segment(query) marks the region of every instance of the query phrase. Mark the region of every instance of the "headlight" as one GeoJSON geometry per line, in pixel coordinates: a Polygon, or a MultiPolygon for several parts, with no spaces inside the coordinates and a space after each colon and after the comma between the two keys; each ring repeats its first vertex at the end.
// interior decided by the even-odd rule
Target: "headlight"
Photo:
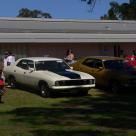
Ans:
{"type": "Polygon", "coordinates": [[[55,86],[59,86],[59,81],[56,81],[55,84],[55,86]]]}
{"type": "Polygon", "coordinates": [[[55,84],[55,86],[61,86],[65,85],[65,81],[56,81],[55,84]]]}
{"type": "Polygon", "coordinates": [[[90,84],[95,84],[95,79],[91,79],[90,82],[90,84]]]}

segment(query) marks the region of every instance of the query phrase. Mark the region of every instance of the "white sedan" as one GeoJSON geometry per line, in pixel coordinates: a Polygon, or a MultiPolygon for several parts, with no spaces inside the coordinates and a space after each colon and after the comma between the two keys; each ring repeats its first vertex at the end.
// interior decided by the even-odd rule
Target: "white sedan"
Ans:
{"type": "Polygon", "coordinates": [[[77,90],[77,92],[83,94],[87,94],[89,89],[93,87],[95,87],[95,81],[94,77],[86,73],[81,72],[72,70],[72,68],[66,63],[62,59],[47,57],[33,57],[29,58],[22,58],[16,61],[16,63],[5,68],[4,69],[4,73],[6,80],[7,78],[8,84],[12,87],[16,87],[17,83],[19,83],[25,85],[30,86],[39,90],[42,97],[48,97],[50,96],[52,91],[61,91],[59,90],[66,91],[72,91],[77,90]]]}

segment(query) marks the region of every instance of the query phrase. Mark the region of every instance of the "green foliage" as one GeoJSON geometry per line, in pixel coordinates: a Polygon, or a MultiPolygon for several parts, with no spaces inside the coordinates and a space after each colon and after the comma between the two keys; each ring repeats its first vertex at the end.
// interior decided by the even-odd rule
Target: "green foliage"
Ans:
{"type": "Polygon", "coordinates": [[[88,5],[94,4],[96,1],[97,0],[80,0],[86,2],[87,2],[88,5]]]}
{"type": "Polygon", "coordinates": [[[100,18],[103,19],[118,20],[136,20],[136,0],[130,0],[130,1],[129,3],[125,3],[119,4],[118,3],[114,1],[110,3],[110,8],[107,13],[108,14],[106,14],[100,18]]]}
{"type": "Polygon", "coordinates": [[[38,18],[52,18],[52,17],[49,13],[43,12],[39,10],[33,9],[35,10],[31,10],[26,8],[23,8],[19,10],[19,13],[17,17],[25,17],[38,18]]]}
{"type": "MultiPolygon", "coordinates": [[[[107,13],[108,14],[106,14],[102,16],[101,17],[102,20],[108,19],[109,20],[136,20],[136,0],[129,0],[129,3],[125,3],[119,4],[115,1],[117,0],[110,2],[110,8],[107,13]]],[[[96,1],[99,1],[97,0],[80,0],[86,2],[91,8],[92,9],[93,9],[96,3],[96,1]]]]}
{"type": "Polygon", "coordinates": [[[93,9],[95,5],[97,0],[80,0],[87,3],[87,6],[88,4],[91,8],[92,9],[93,9]]]}

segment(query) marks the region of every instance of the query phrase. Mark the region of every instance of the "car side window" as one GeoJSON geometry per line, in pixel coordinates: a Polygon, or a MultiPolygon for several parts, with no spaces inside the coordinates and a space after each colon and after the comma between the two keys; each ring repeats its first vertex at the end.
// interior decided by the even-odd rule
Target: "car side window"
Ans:
{"type": "Polygon", "coordinates": [[[88,66],[89,67],[95,68],[93,67],[95,67],[95,63],[94,59],[89,59],[91,58],[87,59],[81,64],[88,66]]]}
{"type": "Polygon", "coordinates": [[[34,68],[34,61],[31,60],[27,60],[27,64],[29,68],[34,68]]]}
{"type": "Polygon", "coordinates": [[[102,61],[98,59],[89,59],[91,58],[87,59],[82,63],[85,65],[89,67],[96,68],[104,67],[103,66],[102,61]]]}
{"type": "Polygon", "coordinates": [[[28,69],[27,60],[21,60],[21,62],[20,60],[16,66],[26,70],[28,69]]]}
{"type": "Polygon", "coordinates": [[[95,60],[95,64],[94,67],[97,68],[103,67],[102,61],[100,60],[95,60]]]}

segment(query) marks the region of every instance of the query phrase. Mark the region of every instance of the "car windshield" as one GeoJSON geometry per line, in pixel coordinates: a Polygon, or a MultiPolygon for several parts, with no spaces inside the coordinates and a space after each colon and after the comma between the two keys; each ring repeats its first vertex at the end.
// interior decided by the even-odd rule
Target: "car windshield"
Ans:
{"type": "Polygon", "coordinates": [[[60,60],[56,60],[54,61],[39,61],[35,62],[35,66],[37,71],[42,70],[46,70],[50,71],[55,72],[63,71],[67,69],[71,69],[70,68],[64,61],[60,60]]]}
{"type": "Polygon", "coordinates": [[[111,69],[120,70],[125,68],[125,64],[123,60],[106,60],[105,62],[104,60],[104,65],[106,69],[111,69]]]}

